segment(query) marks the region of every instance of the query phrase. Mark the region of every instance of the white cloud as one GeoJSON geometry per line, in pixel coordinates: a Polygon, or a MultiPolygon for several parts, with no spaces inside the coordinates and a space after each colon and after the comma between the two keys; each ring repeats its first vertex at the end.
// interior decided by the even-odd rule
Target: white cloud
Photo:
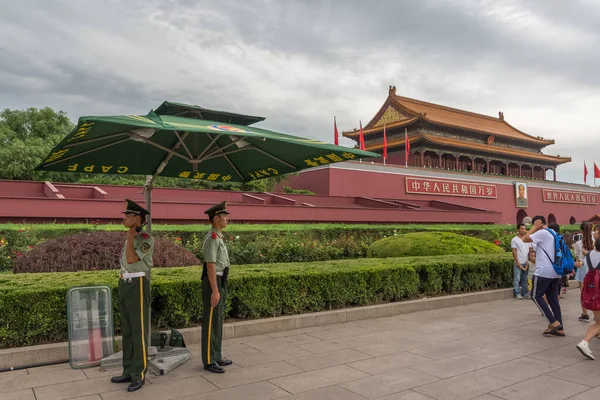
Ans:
{"type": "Polygon", "coordinates": [[[596,156],[598,118],[596,111],[600,105],[600,55],[595,51],[600,37],[600,13],[590,4],[571,3],[567,11],[561,2],[399,1],[336,1],[306,2],[180,1],[98,2],[90,1],[37,2],[23,1],[0,7],[0,108],[51,107],[65,110],[74,121],[81,115],[146,112],[164,100],[187,102],[213,108],[268,117],[260,126],[328,141],[332,140],[332,118],[336,114],[340,131],[357,128],[360,119],[365,125],[386,98],[388,85],[396,85],[402,95],[495,116],[502,110],[508,122],[527,133],[555,139],[557,144],[546,149],[547,153],[573,156],[573,163],[558,168],[559,179],[582,182],[582,159],[591,160],[596,156]]]}

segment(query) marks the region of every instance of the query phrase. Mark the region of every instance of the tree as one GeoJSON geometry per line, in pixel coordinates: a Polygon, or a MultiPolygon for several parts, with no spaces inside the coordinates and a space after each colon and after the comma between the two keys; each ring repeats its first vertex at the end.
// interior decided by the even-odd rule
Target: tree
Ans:
{"type": "Polygon", "coordinates": [[[0,179],[25,180],[55,179],[73,181],[77,178],[66,174],[36,172],[34,169],[50,151],[74,126],[64,112],[56,112],[50,108],[46,107],[42,109],[30,108],[26,110],[12,110],[6,109],[0,113],[0,179]]]}

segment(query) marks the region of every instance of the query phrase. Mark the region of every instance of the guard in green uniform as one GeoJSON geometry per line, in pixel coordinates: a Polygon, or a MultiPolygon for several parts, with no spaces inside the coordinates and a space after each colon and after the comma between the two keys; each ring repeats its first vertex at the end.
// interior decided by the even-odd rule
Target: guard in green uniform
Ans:
{"type": "Polygon", "coordinates": [[[204,369],[216,373],[225,373],[223,366],[231,365],[232,361],[223,358],[221,353],[223,320],[223,314],[227,293],[227,280],[230,264],[228,253],[221,231],[228,226],[228,214],[225,201],[205,211],[212,225],[211,229],[204,238],[203,246],[204,264],[202,278],[203,304],[203,314],[201,346],[204,369]]]}
{"type": "Polygon", "coordinates": [[[146,218],[148,211],[129,199],[126,199],[126,207],[123,225],[128,228],[126,241],[123,247],[120,260],[121,269],[118,290],[122,330],[123,366],[123,375],[110,378],[113,383],[131,382],[127,390],[131,392],[138,390],[144,385],[147,366],[147,360],[150,296],[150,274],[153,263],[154,240],[147,232],[142,232],[142,228],[146,223],[146,218]]]}

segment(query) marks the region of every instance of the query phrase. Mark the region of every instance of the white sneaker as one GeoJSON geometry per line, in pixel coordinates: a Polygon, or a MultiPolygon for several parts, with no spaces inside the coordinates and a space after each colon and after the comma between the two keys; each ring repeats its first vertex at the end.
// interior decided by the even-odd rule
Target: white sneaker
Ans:
{"type": "Polygon", "coordinates": [[[520,294],[516,296],[516,299],[520,300],[524,299],[523,298],[520,294]]]}
{"type": "Polygon", "coordinates": [[[591,360],[595,360],[595,358],[592,353],[589,347],[589,343],[584,340],[583,340],[576,346],[583,356],[591,360]]]}

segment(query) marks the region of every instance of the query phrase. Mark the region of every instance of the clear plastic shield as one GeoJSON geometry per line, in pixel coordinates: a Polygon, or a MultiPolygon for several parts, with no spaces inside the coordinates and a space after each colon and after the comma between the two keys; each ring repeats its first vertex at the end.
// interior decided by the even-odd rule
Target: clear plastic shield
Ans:
{"type": "Polygon", "coordinates": [[[112,301],[110,288],[106,286],[90,286],[86,287],[77,287],[69,289],[67,296],[69,335],[69,359],[72,368],[84,368],[100,365],[101,359],[114,353],[114,343],[112,307],[112,301]]]}

